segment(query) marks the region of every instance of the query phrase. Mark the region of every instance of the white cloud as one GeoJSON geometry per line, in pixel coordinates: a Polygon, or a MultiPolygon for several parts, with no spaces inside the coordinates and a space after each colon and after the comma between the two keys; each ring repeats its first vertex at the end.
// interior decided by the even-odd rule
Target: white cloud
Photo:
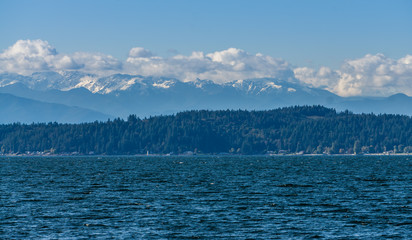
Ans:
{"type": "Polygon", "coordinates": [[[76,62],[73,58],[66,55],[61,55],[57,57],[53,61],[51,69],[52,68],[53,68],[57,70],[78,69],[82,67],[82,65],[76,62]]]}
{"type": "Polygon", "coordinates": [[[151,54],[143,57],[139,53],[149,51],[139,48],[133,48],[130,52],[126,67],[127,71],[135,74],[161,76],[165,76],[177,78],[186,81],[192,81],[198,78],[212,80],[219,83],[248,78],[274,77],[285,78],[292,77],[293,73],[290,68],[287,62],[260,54],[250,54],[243,50],[234,48],[229,49],[206,54],[202,52],[194,52],[189,56],[179,55],[169,58],[156,57],[151,54]]]}
{"type": "Polygon", "coordinates": [[[51,71],[79,69],[92,72],[98,72],[102,70],[117,70],[121,69],[121,62],[110,56],[102,54],[76,53],[69,55],[60,54],[46,41],[41,40],[20,40],[0,54],[0,72],[9,72],[23,74],[27,75],[39,71],[51,71]]]}
{"type": "Polygon", "coordinates": [[[55,49],[49,45],[47,41],[37,40],[18,40],[14,45],[10,47],[1,54],[2,57],[11,58],[25,58],[25,57],[29,58],[44,57],[48,56],[57,55],[57,53],[56,49],[55,49]]]}
{"type": "Polygon", "coordinates": [[[47,41],[39,40],[20,40],[0,54],[0,72],[18,73],[25,75],[40,71],[55,71],[76,69],[85,72],[106,75],[117,73],[135,74],[146,76],[156,76],[171,77],[186,81],[193,81],[197,79],[207,79],[219,83],[245,79],[271,77],[291,81],[299,80],[304,83],[323,88],[342,96],[355,96],[359,95],[378,96],[385,96],[401,92],[412,96],[412,56],[408,55],[397,60],[386,57],[382,54],[368,55],[358,59],[346,60],[339,70],[334,70],[327,67],[322,67],[317,70],[305,67],[292,68],[286,61],[261,54],[262,53],[252,54],[240,49],[234,48],[208,53],[194,51],[190,56],[178,55],[167,58],[163,58],[155,55],[149,50],[139,47],[132,48],[126,61],[119,60],[109,55],[98,53],[77,52],[72,54],[60,54],[47,41]]]}
{"type": "Polygon", "coordinates": [[[149,58],[153,56],[153,54],[152,52],[141,47],[134,47],[136,48],[132,48],[129,52],[129,57],[132,58],[149,58]]]}
{"type": "Polygon", "coordinates": [[[113,71],[117,72],[121,71],[122,67],[122,62],[111,56],[99,53],[93,53],[77,52],[72,55],[73,59],[78,63],[82,65],[82,70],[88,72],[98,73],[102,72],[106,73],[108,71],[113,71]]]}
{"type": "Polygon", "coordinates": [[[48,71],[77,69],[82,71],[104,75],[115,73],[126,73],[133,74],[172,77],[185,81],[192,81],[198,78],[212,80],[216,82],[226,82],[241,79],[251,78],[272,77],[285,78],[283,79],[293,78],[293,73],[288,63],[283,60],[274,58],[260,54],[251,54],[241,49],[231,48],[225,50],[209,53],[197,52],[193,52],[190,56],[178,55],[168,58],[164,58],[156,56],[149,50],[139,47],[132,48],[126,61],[122,62],[112,56],[99,53],[90,53],[78,52],[71,54],[59,54],[47,41],[39,40],[19,40],[12,46],[4,51],[0,56],[0,72],[12,72],[22,74],[30,74],[37,71],[48,71]]]}
{"type": "Polygon", "coordinates": [[[367,96],[386,96],[401,92],[412,96],[412,56],[408,55],[397,60],[392,59],[387,57],[382,54],[373,55],[369,54],[361,58],[352,60],[346,60],[339,70],[333,70],[323,67],[316,71],[309,68],[298,68],[294,69],[295,77],[304,82],[316,86],[323,86],[327,89],[341,96],[356,96],[360,95],[367,96]]]}
{"type": "Polygon", "coordinates": [[[296,78],[306,83],[316,87],[322,87],[327,88],[332,85],[334,85],[337,80],[339,76],[336,72],[326,67],[322,67],[317,71],[313,69],[305,67],[300,67],[302,68],[295,68],[294,70],[294,74],[296,78]]]}
{"type": "Polygon", "coordinates": [[[10,47],[0,54],[0,67],[2,71],[14,72],[21,73],[29,72],[36,69],[43,70],[47,70],[50,66],[52,59],[54,59],[57,54],[56,50],[50,46],[47,42],[39,40],[18,40],[14,45],[10,47]]]}

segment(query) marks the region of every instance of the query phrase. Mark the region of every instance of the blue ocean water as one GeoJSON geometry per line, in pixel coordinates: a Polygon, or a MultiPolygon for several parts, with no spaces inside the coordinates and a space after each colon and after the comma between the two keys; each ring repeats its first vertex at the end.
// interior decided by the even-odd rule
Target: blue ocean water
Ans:
{"type": "Polygon", "coordinates": [[[156,239],[311,239],[412,239],[412,156],[394,156],[288,157],[245,156],[205,157],[109,157],[0,157],[0,239],[156,239]]]}

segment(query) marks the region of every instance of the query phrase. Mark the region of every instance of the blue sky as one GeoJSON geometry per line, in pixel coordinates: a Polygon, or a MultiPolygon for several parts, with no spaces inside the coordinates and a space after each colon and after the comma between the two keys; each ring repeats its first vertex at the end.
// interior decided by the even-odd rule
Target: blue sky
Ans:
{"type": "Polygon", "coordinates": [[[103,52],[121,59],[126,58],[130,48],[137,46],[147,48],[159,55],[164,56],[176,53],[189,54],[193,51],[201,51],[210,52],[235,47],[254,53],[258,52],[286,60],[294,65],[316,67],[321,66],[338,67],[345,59],[361,57],[366,54],[382,53],[390,57],[396,58],[412,53],[412,13],[412,1],[361,1],[321,1],[317,0],[309,1],[185,1],[73,1],[31,1],[8,0],[0,2],[0,49],[5,49],[20,39],[45,39],[61,52],[85,51],[90,52],[103,52]]]}
{"type": "Polygon", "coordinates": [[[341,0],[240,1],[225,0],[192,1],[181,0],[169,1],[141,1],[41,0],[37,1],[1,0],[0,5],[0,72],[27,74],[37,71],[55,70],[79,70],[99,74],[123,73],[147,75],[158,75],[174,77],[188,82],[197,78],[223,82],[239,79],[266,77],[283,77],[326,89],[342,96],[385,96],[400,92],[412,96],[412,1],[400,0],[341,0]]]}

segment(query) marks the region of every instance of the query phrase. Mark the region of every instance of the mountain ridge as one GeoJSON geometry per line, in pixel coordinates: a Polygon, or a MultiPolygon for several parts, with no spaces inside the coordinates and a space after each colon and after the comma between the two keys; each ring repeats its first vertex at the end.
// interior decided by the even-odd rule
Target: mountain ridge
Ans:
{"type": "Polygon", "coordinates": [[[356,113],[387,113],[412,115],[412,98],[403,94],[397,94],[387,97],[341,97],[326,90],[299,83],[297,79],[287,79],[263,78],[239,80],[218,84],[208,80],[198,80],[187,82],[183,82],[175,78],[120,74],[115,74],[103,77],[92,74],[74,71],[63,71],[59,72],[44,72],[34,73],[30,76],[25,76],[14,74],[0,74],[0,92],[44,102],[61,104],[73,107],[80,107],[112,116],[124,118],[131,114],[135,114],[140,117],[175,113],[180,111],[206,109],[212,110],[229,109],[263,110],[296,105],[321,105],[342,111],[347,109],[356,113]]]}
{"type": "Polygon", "coordinates": [[[99,121],[103,121],[114,117],[102,113],[79,107],[68,106],[61,104],[37,101],[32,99],[19,97],[6,93],[0,93],[0,107],[1,111],[0,120],[0,124],[20,122],[18,123],[48,122],[71,123],[92,122],[97,120],[99,121]]]}

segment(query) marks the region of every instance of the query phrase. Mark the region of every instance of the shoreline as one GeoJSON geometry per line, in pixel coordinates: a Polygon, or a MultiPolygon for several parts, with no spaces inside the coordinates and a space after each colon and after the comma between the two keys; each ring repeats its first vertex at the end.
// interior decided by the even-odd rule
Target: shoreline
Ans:
{"type": "Polygon", "coordinates": [[[101,154],[103,155],[95,154],[97,155],[89,154],[0,154],[0,157],[101,157],[161,157],[206,157],[210,156],[217,157],[224,157],[228,156],[235,157],[241,157],[254,156],[269,157],[296,156],[300,157],[321,156],[327,157],[352,156],[412,156],[412,153],[369,153],[367,154],[252,154],[248,155],[244,154],[187,154],[136,154],[128,155],[130,154],[121,155],[123,154],[113,155],[109,155],[101,154]]]}

